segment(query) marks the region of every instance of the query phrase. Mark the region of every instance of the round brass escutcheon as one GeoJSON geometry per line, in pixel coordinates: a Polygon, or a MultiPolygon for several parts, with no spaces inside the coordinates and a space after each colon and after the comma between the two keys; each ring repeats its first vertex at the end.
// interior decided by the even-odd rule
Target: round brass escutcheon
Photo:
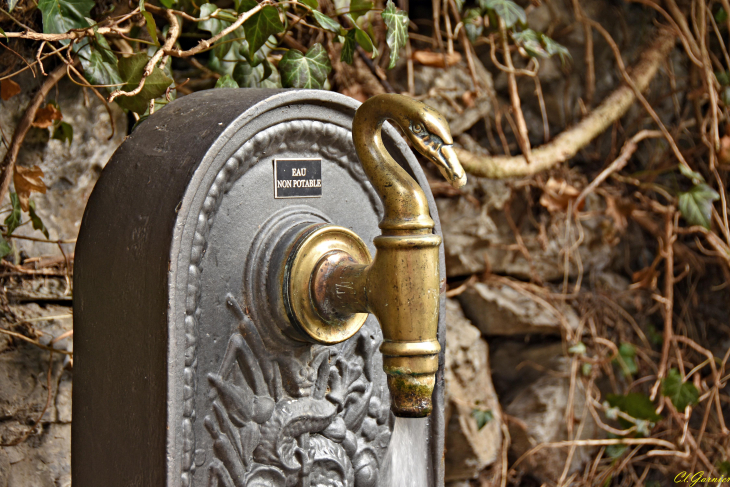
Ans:
{"type": "Polygon", "coordinates": [[[355,264],[368,265],[373,261],[368,249],[360,237],[349,229],[334,225],[325,225],[317,224],[305,230],[287,259],[283,285],[285,306],[294,325],[314,342],[326,344],[335,344],[346,340],[354,335],[361,328],[369,313],[354,313],[344,316],[323,317],[313,299],[313,281],[316,277],[317,271],[328,257],[337,254],[346,254],[348,260],[355,264]]]}

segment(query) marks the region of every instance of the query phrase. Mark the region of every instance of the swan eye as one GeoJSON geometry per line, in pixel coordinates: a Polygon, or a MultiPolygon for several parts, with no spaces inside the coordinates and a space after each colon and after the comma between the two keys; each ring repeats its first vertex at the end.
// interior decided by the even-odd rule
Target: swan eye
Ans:
{"type": "Polygon", "coordinates": [[[412,132],[416,135],[423,135],[427,132],[426,131],[422,124],[418,123],[413,123],[411,127],[412,132]]]}

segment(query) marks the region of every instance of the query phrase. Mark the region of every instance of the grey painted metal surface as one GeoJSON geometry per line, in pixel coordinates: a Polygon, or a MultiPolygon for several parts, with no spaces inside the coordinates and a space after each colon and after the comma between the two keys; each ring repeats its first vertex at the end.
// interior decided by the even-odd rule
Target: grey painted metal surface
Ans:
{"type": "MultiPolygon", "coordinates": [[[[329,222],[351,228],[371,246],[383,210],[358,162],[351,139],[351,124],[358,102],[333,92],[241,89],[205,91],[181,98],[149,118],[125,141],[104,170],[88,204],[77,243],[74,278],[75,362],[73,399],[72,470],[74,487],[123,486],[206,486],[211,485],[314,486],[328,478],[353,487],[375,486],[392,428],[388,394],[378,347],[382,337],[373,316],[354,338],[333,347],[305,344],[292,339],[284,317],[277,315],[271,289],[278,285],[270,270],[278,266],[288,238],[305,223],[329,222]],[[273,159],[321,158],[321,197],[275,199],[273,159]]],[[[429,484],[443,486],[443,361],[441,357],[430,424],[429,484]]],[[[384,138],[393,157],[424,187],[439,235],[440,227],[427,182],[410,150],[393,128],[386,128],[384,138]]],[[[443,304],[438,333],[443,348],[443,304]]],[[[445,276],[441,250],[441,276],[445,276]]]]}

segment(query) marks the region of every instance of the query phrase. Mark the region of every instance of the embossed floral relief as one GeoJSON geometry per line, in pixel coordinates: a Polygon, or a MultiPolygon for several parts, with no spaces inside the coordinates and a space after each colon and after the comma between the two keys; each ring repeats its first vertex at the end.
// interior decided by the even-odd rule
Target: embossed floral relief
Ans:
{"type": "Polygon", "coordinates": [[[274,355],[267,350],[256,326],[248,317],[243,316],[238,332],[232,335],[218,373],[208,375],[213,410],[204,418],[204,424],[213,440],[213,458],[207,465],[207,487],[375,487],[391,435],[392,423],[382,371],[372,360],[381,340],[366,324],[357,335],[340,346],[330,347],[315,345],[300,348],[299,354],[293,353],[274,355]]]}

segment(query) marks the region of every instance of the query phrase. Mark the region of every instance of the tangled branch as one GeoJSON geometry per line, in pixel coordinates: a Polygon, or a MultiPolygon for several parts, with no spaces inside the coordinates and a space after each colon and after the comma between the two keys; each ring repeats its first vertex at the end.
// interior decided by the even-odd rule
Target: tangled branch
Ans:
{"type": "MultiPolygon", "coordinates": [[[[530,176],[567,161],[626,113],[636,99],[636,94],[630,86],[622,85],[612,93],[580,122],[573,127],[562,132],[550,142],[532,150],[529,163],[524,155],[512,156],[484,156],[462,149],[456,148],[457,155],[466,171],[476,176],[499,179],[530,176]]],[[[676,44],[676,34],[667,29],[660,29],[653,43],[642,52],[639,61],[628,71],[638,91],[644,91],[656,74],[659,67],[676,44]]]]}

